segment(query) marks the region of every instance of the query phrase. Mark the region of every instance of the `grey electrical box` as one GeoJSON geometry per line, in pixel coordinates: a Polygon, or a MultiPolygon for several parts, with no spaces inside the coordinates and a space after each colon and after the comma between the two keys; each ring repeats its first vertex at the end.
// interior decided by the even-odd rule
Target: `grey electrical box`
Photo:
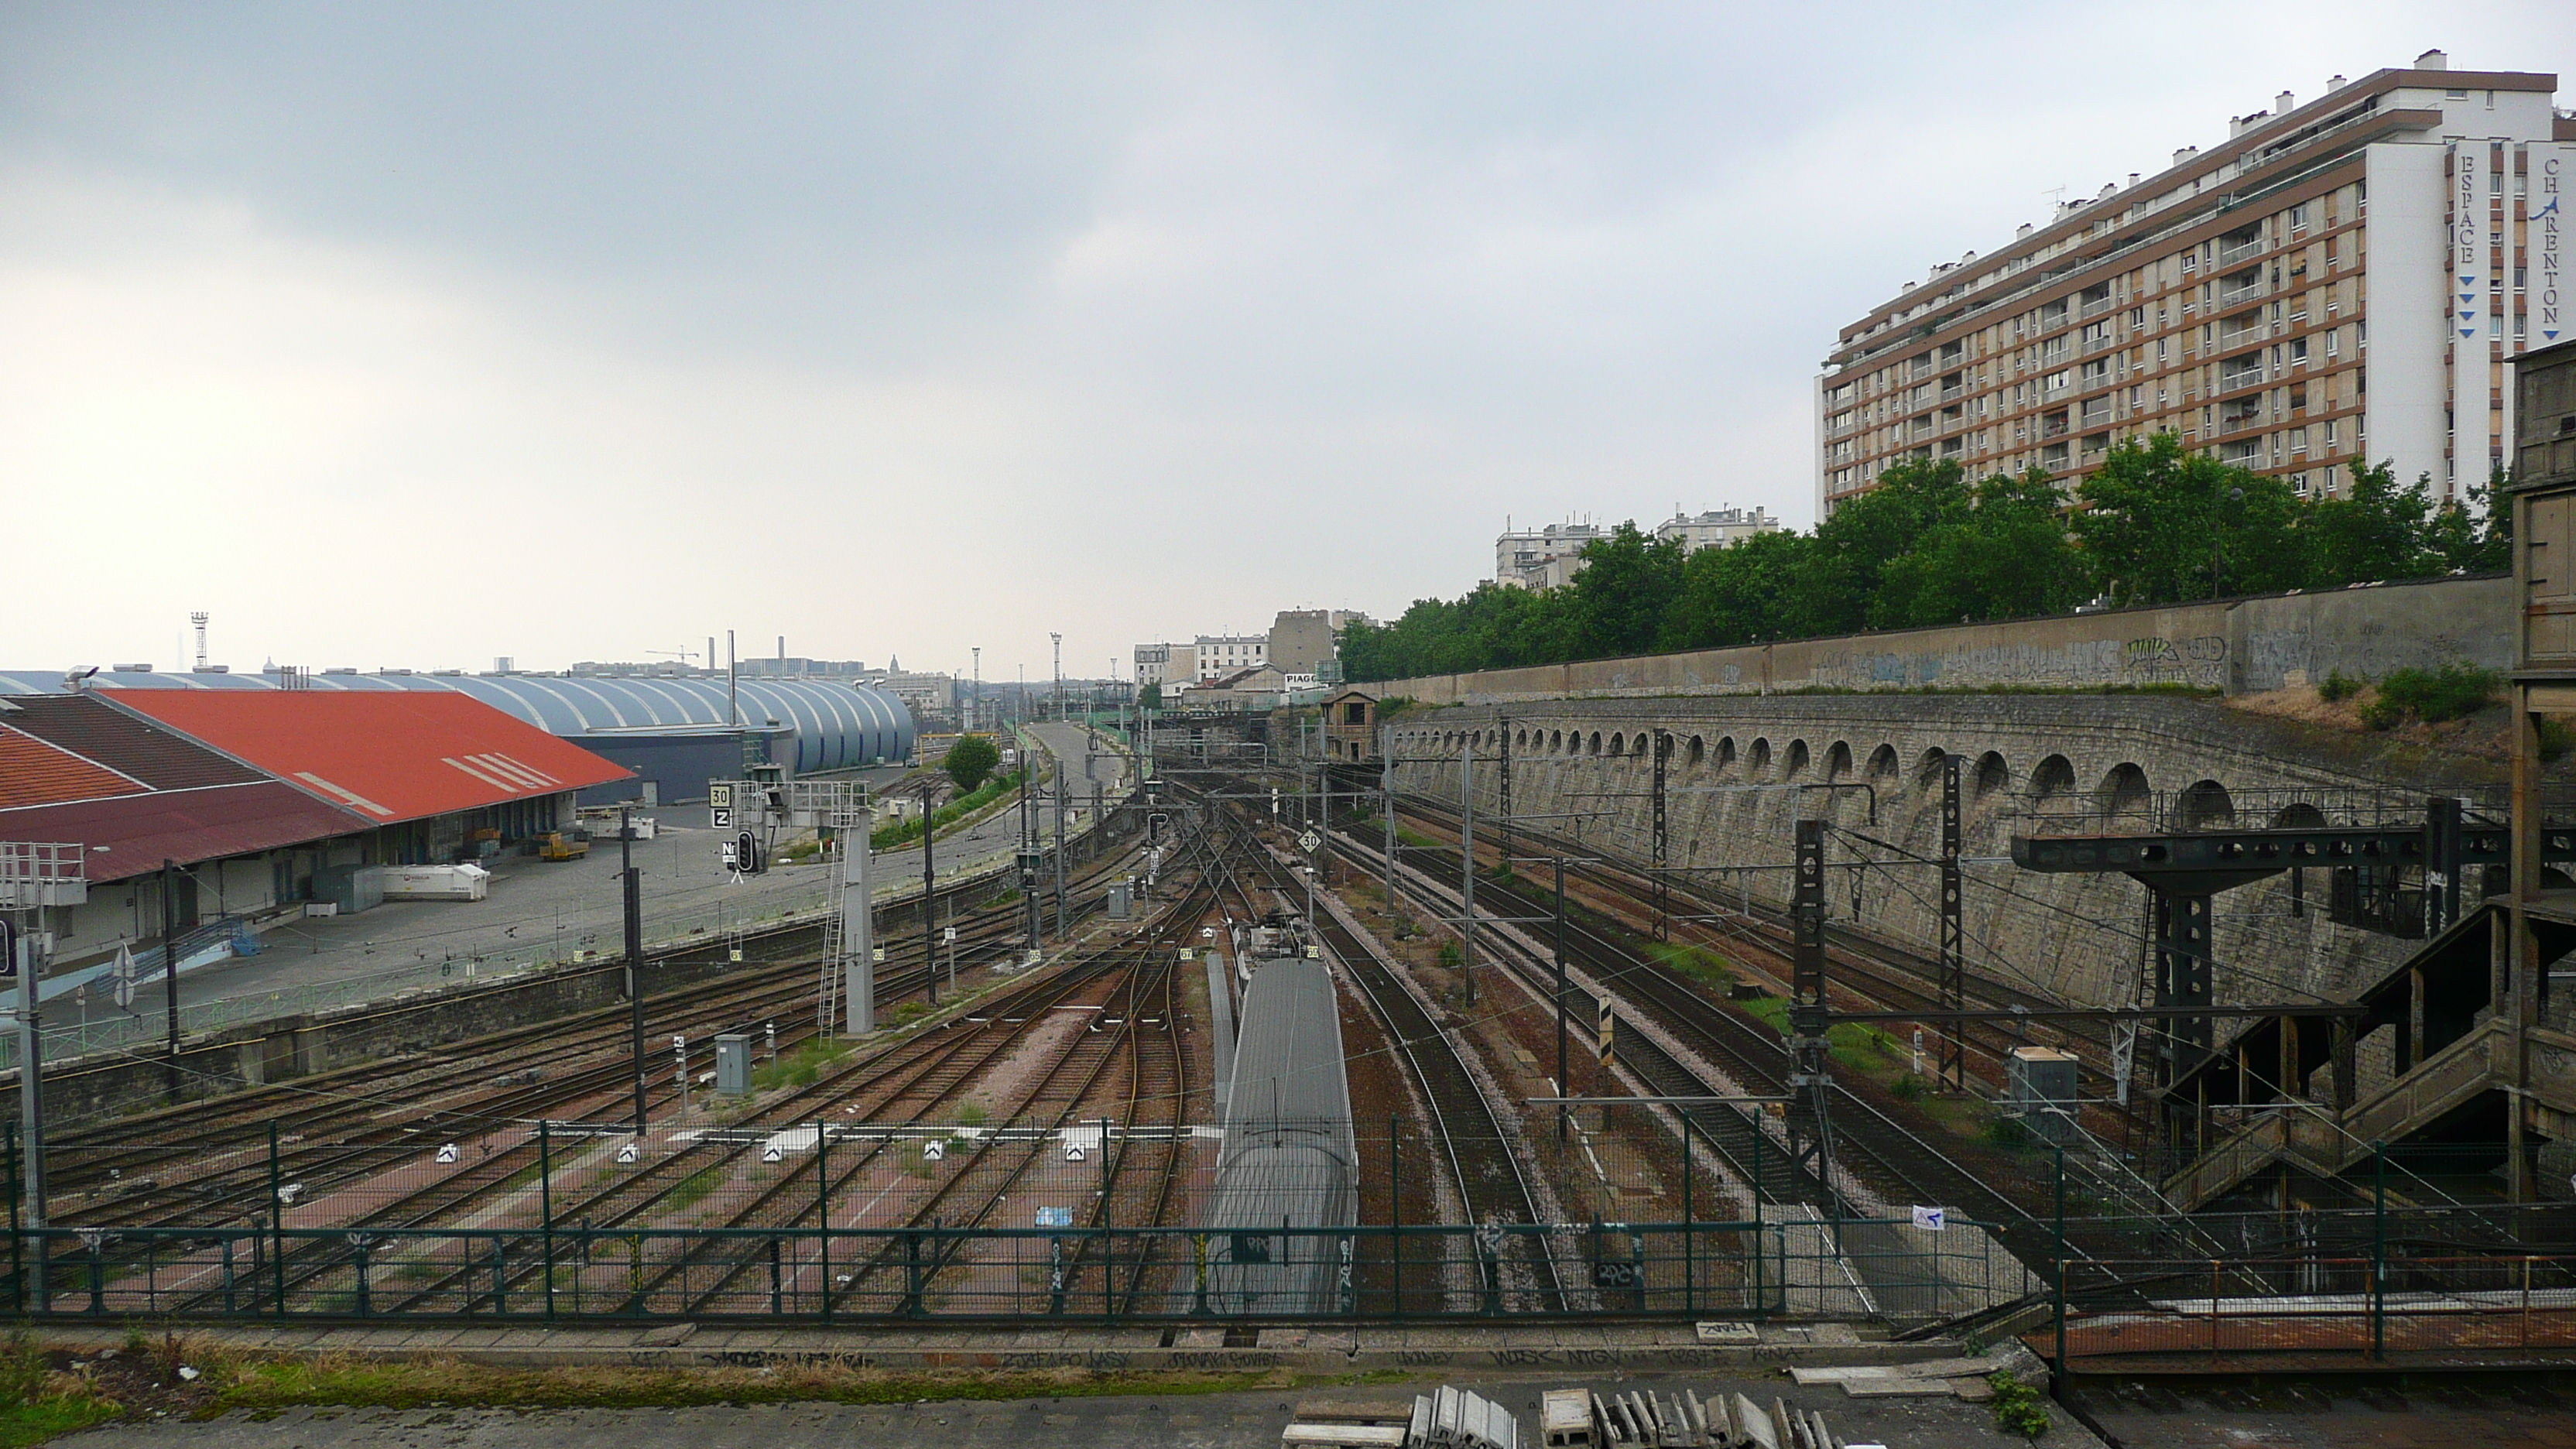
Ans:
{"type": "Polygon", "coordinates": [[[1118,921],[1130,920],[1132,916],[1132,887],[1129,881],[1122,879],[1112,883],[1109,889],[1107,904],[1108,919],[1118,921]]]}
{"type": "Polygon", "coordinates": [[[2010,1110],[2020,1118],[2025,1128],[2044,1141],[2063,1145],[2077,1140],[2078,1059],[2073,1053],[2049,1047],[2023,1046],[2012,1049],[2007,1060],[2007,1100],[2010,1110]]]}
{"type": "Polygon", "coordinates": [[[748,1095],[751,1089],[751,1039],[743,1034],[729,1033],[716,1036],[716,1092],[726,1095],[748,1095]]]}

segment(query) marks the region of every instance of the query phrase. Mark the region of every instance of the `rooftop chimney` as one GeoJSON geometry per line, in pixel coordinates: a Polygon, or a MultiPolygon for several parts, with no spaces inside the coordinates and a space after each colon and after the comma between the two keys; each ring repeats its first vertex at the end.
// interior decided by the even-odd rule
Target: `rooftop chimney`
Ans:
{"type": "Polygon", "coordinates": [[[2414,68],[2420,70],[2441,71],[2447,69],[2447,57],[2445,52],[2439,49],[2428,49],[2417,57],[2414,63],[2414,68]]]}
{"type": "Polygon", "coordinates": [[[2030,235],[2035,228],[2031,223],[2022,223],[2017,229],[2015,235],[2017,239],[2030,235]]]}
{"type": "Polygon", "coordinates": [[[2187,146],[2174,151],[2171,163],[2176,166],[2180,166],[2197,155],[2197,146],[2187,146]]]}
{"type": "Polygon", "coordinates": [[[2293,92],[2285,90],[2277,94],[2274,109],[2277,114],[2286,115],[2295,109],[2295,97],[2293,92]]]}
{"type": "Polygon", "coordinates": [[[2348,84],[2346,77],[2338,73],[2330,77],[2326,85],[2328,95],[2337,92],[2348,84]]]}

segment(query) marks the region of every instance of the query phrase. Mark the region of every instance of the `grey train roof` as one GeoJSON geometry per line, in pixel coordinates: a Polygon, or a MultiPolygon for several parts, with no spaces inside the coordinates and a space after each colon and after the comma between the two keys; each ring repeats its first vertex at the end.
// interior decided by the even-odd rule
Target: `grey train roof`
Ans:
{"type": "MultiPolygon", "coordinates": [[[[710,732],[729,726],[725,682],[680,677],[437,673],[327,673],[308,676],[312,690],[399,690],[464,693],[560,737],[578,741],[586,735],[710,732]]],[[[795,773],[804,774],[909,757],[915,737],[914,720],[896,697],[866,686],[808,680],[744,679],[738,685],[742,723],[758,728],[772,721],[796,731],[795,773]]],[[[92,689],[276,689],[279,674],[171,673],[103,670],[85,682],[92,689]]],[[[56,671],[0,671],[0,695],[64,693],[63,676],[56,671]]]]}
{"type": "MultiPolygon", "coordinates": [[[[1214,1230],[1208,1269],[1209,1305],[1215,1312],[1309,1314],[1340,1311],[1346,1286],[1348,1239],[1339,1236],[1285,1237],[1278,1228],[1341,1228],[1358,1222],[1357,1162],[1336,991],[1323,962],[1293,958],[1265,961],[1255,970],[1244,998],[1223,1146],[1201,1225],[1214,1230]]],[[[1196,1283],[1186,1283],[1181,1292],[1194,1298],[1196,1283]]]]}

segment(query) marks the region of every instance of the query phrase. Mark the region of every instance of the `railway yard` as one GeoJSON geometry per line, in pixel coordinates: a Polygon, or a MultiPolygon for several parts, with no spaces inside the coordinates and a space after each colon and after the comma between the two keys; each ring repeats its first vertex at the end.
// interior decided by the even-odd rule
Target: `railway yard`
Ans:
{"type": "MultiPolygon", "coordinates": [[[[1043,812],[1078,798],[1064,777],[979,822],[988,839],[1019,817],[1021,859],[939,879],[932,896],[874,898],[873,1030],[853,1031],[835,1014],[830,929],[810,913],[655,948],[640,1009],[611,989],[588,1006],[370,1059],[50,1125],[39,1224],[13,1134],[12,1306],[49,1328],[154,1321],[282,1343],[402,1325],[481,1334],[610,1328],[639,1356],[703,1334],[698,1362],[846,1352],[729,1337],[751,1328],[870,1334],[854,1362],[991,1368],[1458,1363],[1456,1346],[1408,1351],[1373,1332],[1490,1331],[1608,1334],[1607,1364],[1826,1364],[1864,1352],[1905,1391],[1983,1400],[1989,1368],[1959,1354],[2066,1331],[2064,1276],[2167,1254],[2223,1254],[2231,1220],[2175,1213],[2111,1142],[2135,1127],[2100,1075],[2112,1024],[2058,1014],[2028,985],[1971,968],[1961,1016],[1944,1016],[1933,963],[1885,937],[1837,923],[1819,933],[1835,1011],[1827,1082],[1801,1075],[1785,1005],[1799,990],[1798,919],[1778,901],[1623,859],[1533,820],[1504,831],[1376,772],[1303,761],[1225,767],[1171,743],[1148,758],[1121,739],[1054,726],[1044,750],[1120,760],[1115,782],[1057,854],[1043,812]],[[1997,1127],[2016,1048],[2067,1047],[2079,1061],[2084,1154],[1997,1127]],[[1924,1039],[1903,1016],[1957,1031],[1966,1090],[1927,1091],[1924,1039]],[[1949,1378],[1901,1378],[1927,1355],[1949,1378]]],[[[614,987],[623,959],[556,967],[614,987]]],[[[385,1005],[433,1015],[475,987],[385,1005]]]]}

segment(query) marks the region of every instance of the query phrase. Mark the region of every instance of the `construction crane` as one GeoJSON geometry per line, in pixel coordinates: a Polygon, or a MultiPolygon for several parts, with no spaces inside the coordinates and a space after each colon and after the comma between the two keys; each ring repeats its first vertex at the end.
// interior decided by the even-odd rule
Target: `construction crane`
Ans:
{"type": "Polygon", "coordinates": [[[697,651],[682,648],[677,650],[665,649],[653,649],[645,651],[648,655],[664,655],[677,657],[685,663],[698,658],[697,651]]]}

